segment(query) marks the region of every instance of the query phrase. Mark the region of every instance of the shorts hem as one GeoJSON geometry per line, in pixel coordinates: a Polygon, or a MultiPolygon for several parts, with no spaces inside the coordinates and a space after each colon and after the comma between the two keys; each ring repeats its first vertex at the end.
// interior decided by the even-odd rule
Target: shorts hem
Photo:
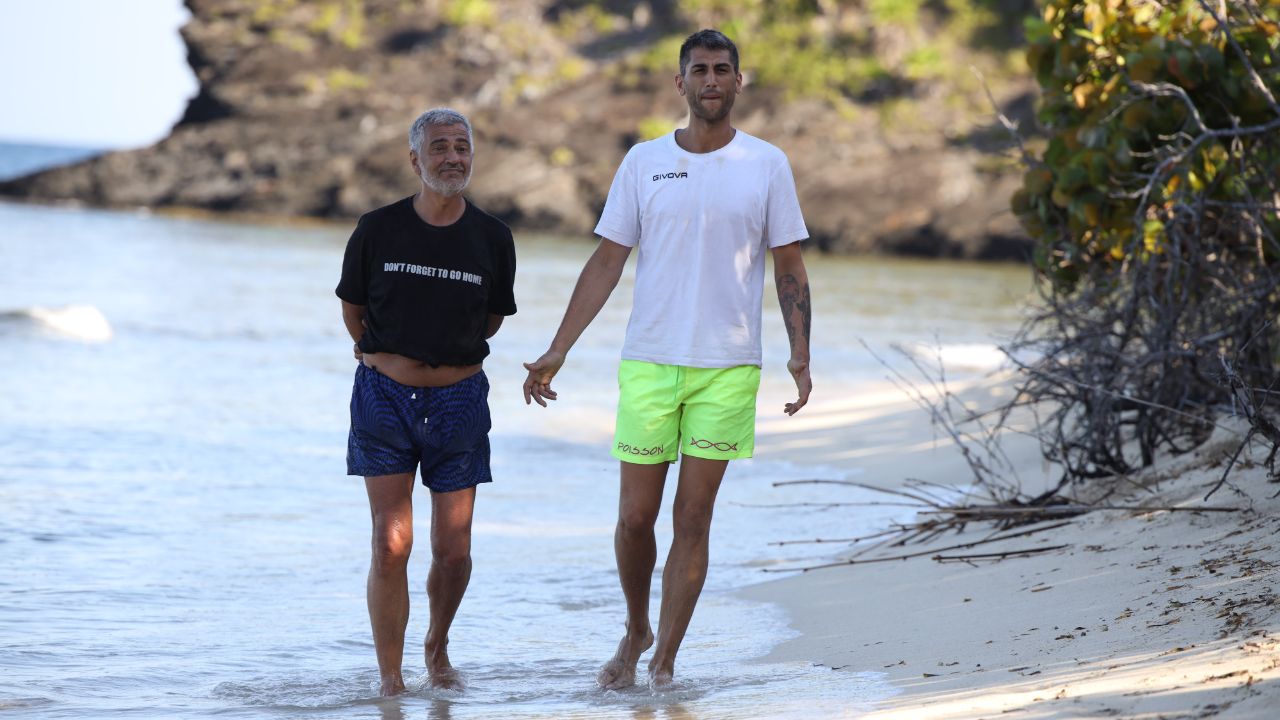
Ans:
{"type": "Polygon", "coordinates": [[[610,454],[615,458],[623,462],[641,465],[655,465],[661,463],[666,463],[675,462],[677,458],[675,455],[651,455],[647,456],[630,454],[612,450],[610,454]]]}
{"type": "Polygon", "coordinates": [[[700,449],[686,450],[682,449],[681,454],[702,459],[715,460],[729,460],[750,459],[753,455],[753,450],[741,451],[737,453],[730,453],[699,450],[700,449]]]}
{"type": "Polygon", "coordinates": [[[438,490],[430,486],[424,478],[421,482],[423,486],[433,493],[438,493],[440,494],[459,491],[474,488],[482,484],[493,482],[493,477],[489,477],[475,481],[462,484],[443,490],[438,490]]]}
{"type": "Polygon", "coordinates": [[[409,473],[417,474],[418,466],[416,463],[402,470],[386,470],[379,468],[375,475],[363,472],[349,465],[347,471],[347,476],[357,476],[366,478],[409,473]]]}

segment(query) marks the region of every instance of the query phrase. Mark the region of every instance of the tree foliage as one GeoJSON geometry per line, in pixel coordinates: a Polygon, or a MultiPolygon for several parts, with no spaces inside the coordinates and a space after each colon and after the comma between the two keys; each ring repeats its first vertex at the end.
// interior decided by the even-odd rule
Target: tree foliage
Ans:
{"type": "Polygon", "coordinates": [[[1267,417],[1266,400],[1275,383],[1276,322],[1280,304],[1280,104],[1280,1],[1261,0],[1155,2],[1151,0],[1048,0],[1040,17],[1027,22],[1027,60],[1043,91],[1038,119],[1049,135],[1047,147],[1029,160],[1023,186],[1012,199],[1012,207],[1037,243],[1036,264],[1045,277],[1045,311],[1030,322],[1015,349],[1030,357],[1024,390],[1029,398],[1054,400],[1045,451],[1074,477],[1124,472],[1150,463],[1157,447],[1189,448],[1203,438],[1223,404],[1249,402],[1246,414],[1267,417]]]}
{"type": "Polygon", "coordinates": [[[1021,29],[1016,23],[1010,29],[1005,11],[1014,7],[1013,18],[1032,0],[761,0],[681,0],[672,4],[679,22],[663,40],[654,44],[647,57],[648,68],[668,73],[676,50],[692,28],[715,27],[729,35],[744,51],[744,66],[754,83],[779,89],[794,98],[817,98],[839,109],[918,94],[928,82],[950,91],[970,81],[968,66],[984,54],[988,72],[1001,72],[1003,64],[992,60],[1008,46],[991,44],[991,38],[1020,41],[1021,29]]]}

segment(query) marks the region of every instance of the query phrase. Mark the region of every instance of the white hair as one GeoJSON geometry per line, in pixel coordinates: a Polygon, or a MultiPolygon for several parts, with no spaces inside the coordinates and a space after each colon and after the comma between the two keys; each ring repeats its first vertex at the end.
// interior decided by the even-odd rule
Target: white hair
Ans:
{"type": "Polygon", "coordinates": [[[468,119],[462,113],[449,108],[439,107],[425,111],[412,123],[409,133],[409,147],[420,156],[422,152],[422,144],[426,135],[426,127],[431,126],[441,127],[461,124],[466,128],[468,142],[472,143],[472,128],[468,119]]]}

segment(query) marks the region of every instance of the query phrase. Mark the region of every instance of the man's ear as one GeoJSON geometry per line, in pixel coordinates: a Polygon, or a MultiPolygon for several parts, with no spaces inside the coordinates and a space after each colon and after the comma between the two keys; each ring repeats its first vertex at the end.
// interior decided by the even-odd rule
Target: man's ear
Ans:
{"type": "Polygon", "coordinates": [[[675,82],[677,91],[679,95],[684,96],[686,92],[684,85],[683,76],[678,73],[675,77],[675,82]]]}

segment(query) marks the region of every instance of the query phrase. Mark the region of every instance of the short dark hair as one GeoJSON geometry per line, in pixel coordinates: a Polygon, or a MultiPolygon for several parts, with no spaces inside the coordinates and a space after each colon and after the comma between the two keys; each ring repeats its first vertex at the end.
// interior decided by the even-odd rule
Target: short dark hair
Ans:
{"type": "Polygon", "coordinates": [[[680,74],[684,76],[690,57],[692,48],[702,48],[710,50],[729,50],[730,58],[735,73],[739,72],[739,55],[736,45],[725,35],[716,29],[703,29],[687,37],[680,48],[679,65],[680,74]]]}

